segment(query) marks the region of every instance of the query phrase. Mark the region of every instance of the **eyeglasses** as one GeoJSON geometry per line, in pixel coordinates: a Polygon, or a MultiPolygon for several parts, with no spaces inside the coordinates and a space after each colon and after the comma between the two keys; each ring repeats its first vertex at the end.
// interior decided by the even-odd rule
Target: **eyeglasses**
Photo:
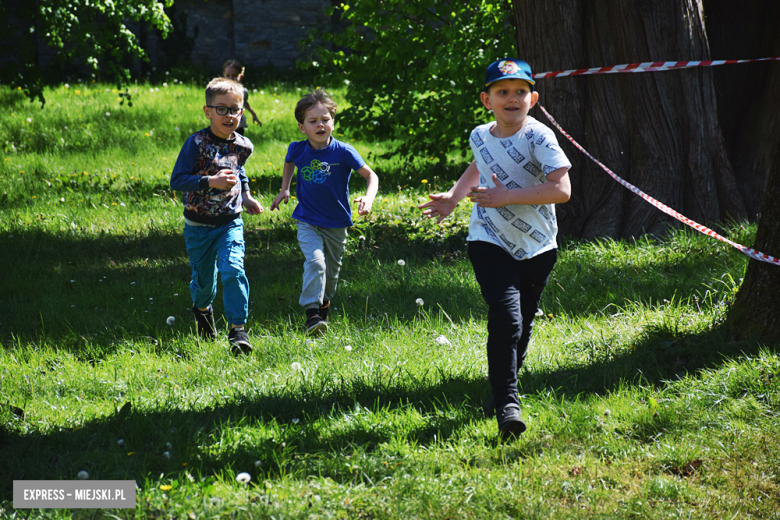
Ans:
{"type": "Polygon", "coordinates": [[[219,116],[225,116],[229,113],[234,116],[240,114],[244,110],[243,107],[233,107],[219,106],[205,105],[208,107],[214,109],[219,116]]]}

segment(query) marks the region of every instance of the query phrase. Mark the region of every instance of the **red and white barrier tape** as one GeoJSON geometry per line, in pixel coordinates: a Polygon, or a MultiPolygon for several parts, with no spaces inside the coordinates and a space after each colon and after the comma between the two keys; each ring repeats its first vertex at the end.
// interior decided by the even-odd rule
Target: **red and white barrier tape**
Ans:
{"type": "Polygon", "coordinates": [[[571,137],[555,120],[546,110],[543,106],[539,105],[539,107],[554,126],[576,147],[608,173],[613,179],[663,212],[673,217],[679,221],[695,229],[700,232],[730,245],[754,259],[764,262],[776,265],[780,265],[780,259],[765,254],[734,242],[720,235],[711,229],[696,222],[690,219],[646,194],[639,189],[618,176],[603,164],[595,158],[571,137]]]}
{"type": "Polygon", "coordinates": [[[534,79],[582,75],[624,73],[652,72],[659,71],[673,70],[696,67],[707,67],[728,64],[736,64],[766,61],[780,61],[780,57],[769,57],[767,58],[740,60],[720,60],[698,61],[658,62],[648,62],[618,65],[606,67],[600,67],[584,69],[577,69],[562,71],[537,73],[532,75],[534,79]]]}

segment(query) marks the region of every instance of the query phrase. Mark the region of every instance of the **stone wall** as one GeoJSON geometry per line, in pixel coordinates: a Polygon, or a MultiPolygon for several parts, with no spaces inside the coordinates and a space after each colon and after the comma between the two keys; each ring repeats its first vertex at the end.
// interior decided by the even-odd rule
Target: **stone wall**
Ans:
{"type": "MultiPolygon", "coordinates": [[[[179,33],[178,38],[188,40],[189,59],[193,65],[218,72],[222,63],[229,58],[237,58],[247,66],[258,67],[269,65],[285,69],[294,67],[296,59],[305,57],[308,53],[300,48],[300,42],[311,28],[331,29],[331,18],[324,13],[324,9],[332,4],[330,0],[175,0],[172,20],[179,33]]],[[[174,64],[157,49],[171,46],[170,39],[178,36],[170,35],[166,41],[148,42],[146,46],[154,65],[169,68],[174,64]]],[[[186,59],[185,55],[179,55],[178,60],[186,59]]]]}

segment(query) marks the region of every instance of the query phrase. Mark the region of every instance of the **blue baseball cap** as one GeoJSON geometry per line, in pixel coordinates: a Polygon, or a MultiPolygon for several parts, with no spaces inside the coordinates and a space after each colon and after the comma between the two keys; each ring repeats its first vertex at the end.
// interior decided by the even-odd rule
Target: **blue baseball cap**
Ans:
{"type": "Polygon", "coordinates": [[[530,85],[533,93],[535,83],[530,66],[527,62],[514,58],[504,58],[491,63],[487,69],[485,80],[486,87],[492,83],[504,79],[521,79],[527,81],[530,85]]]}

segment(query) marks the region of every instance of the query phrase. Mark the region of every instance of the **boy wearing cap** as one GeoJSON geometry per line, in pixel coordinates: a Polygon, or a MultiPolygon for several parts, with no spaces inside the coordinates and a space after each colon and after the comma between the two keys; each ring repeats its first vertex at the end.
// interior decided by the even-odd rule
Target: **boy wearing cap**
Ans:
{"type": "Polygon", "coordinates": [[[465,196],[474,203],[469,226],[468,250],[477,281],[488,307],[488,338],[487,343],[488,375],[500,435],[506,437],[522,433],[527,428],[520,415],[517,375],[525,357],[538,304],[557,258],[557,223],[554,204],[568,202],[571,192],[568,170],[571,165],[550,129],[527,113],[539,101],[530,66],[520,59],[506,58],[492,63],[487,69],[484,91],[479,94],[483,105],[494,114],[495,120],[475,128],[469,137],[474,159],[449,192],[429,195],[430,201],[419,206],[428,218],[437,217],[440,224],[465,196]]]}

